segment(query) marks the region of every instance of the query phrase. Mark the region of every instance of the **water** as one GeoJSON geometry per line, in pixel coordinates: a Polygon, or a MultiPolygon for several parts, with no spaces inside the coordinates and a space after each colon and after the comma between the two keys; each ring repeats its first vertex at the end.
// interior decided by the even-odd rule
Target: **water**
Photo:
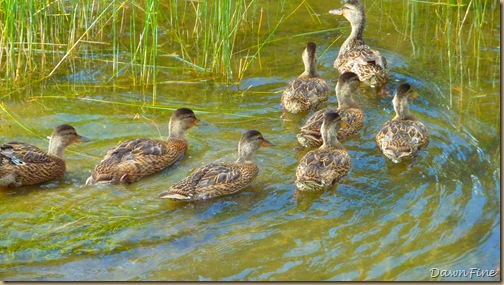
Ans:
{"type": "MultiPolygon", "coordinates": [[[[70,123],[80,134],[93,139],[90,143],[72,145],[66,153],[68,172],[61,181],[39,186],[0,190],[1,231],[0,280],[231,280],[497,280],[501,277],[431,277],[431,268],[451,270],[478,268],[482,270],[496,269],[500,259],[500,184],[499,120],[481,114],[472,116],[449,107],[449,97],[444,91],[451,88],[443,78],[430,78],[422,60],[414,59],[401,47],[383,45],[391,70],[390,90],[407,81],[421,95],[412,102],[412,112],[428,127],[432,142],[419,156],[413,168],[408,163],[394,164],[385,160],[376,147],[374,137],[382,123],[394,116],[390,98],[373,96],[369,92],[357,99],[366,114],[365,126],[359,135],[345,143],[353,162],[351,172],[332,190],[295,200],[293,184],[297,163],[308,150],[299,150],[295,135],[306,115],[299,115],[284,123],[280,117],[280,95],[287,82],[302,72],[301,53],[310,36],[303,36],[287,45],[273,44],[262,53],[263,69],[255,67],[239,86],[220,86],[209,83],[195,84],[158,84],[157,89],[156,108],[151,108],[152,92],[133,88],[69,87],[57,85],[34,88],[27,93],[3,102],[10,114],[36,133],[31,135],[4,112],[0,112],[0,141],[21,140],[46,148],[48,142],[44,139],[58,123],[70,123]],[[189,130],[189,151],[178,165],[129,185],[85,187],[85,180],[106,151],[121,140],[137,137],[166,138],[168,121],[173,109],[183,106],[194,109],[199,117],[210,124],[189,130]],[[258,150],[257,159],[261,172],[253,184],[234,195],[188,204],[157,199],[157,195],[198,167],[213,161],[236,160],[237,143],[243,131],[257,129],[277,146],[258,150]],[[132,104],[109,104],[91,99],[132,104]],[[48,96],[70,96],[66,100],[48,96]]],[[[320,58],[320,72],[332,87],[338,77],[332,67],[341,39],[320,58]]],[[[381,40],[373,36],[375,20],[370,15],[365,36],[369,43],[378,44],[381,40]]],[[[334,38],[334,31],[316,37],[323,51],[334,38]]],[[[481,91],[494,96],[500,90],[490,85],[481,91]]],[[[321,13],[322,20],[334,26],[334,18],[321,13]]],[[[322,2],[312,8],[325,12],[322,2]]],[[[395,29],[383,32],[393,37],[395,29]]],[[[328,103],[333,106],[336,101],[333,95],[328,103]]]]}

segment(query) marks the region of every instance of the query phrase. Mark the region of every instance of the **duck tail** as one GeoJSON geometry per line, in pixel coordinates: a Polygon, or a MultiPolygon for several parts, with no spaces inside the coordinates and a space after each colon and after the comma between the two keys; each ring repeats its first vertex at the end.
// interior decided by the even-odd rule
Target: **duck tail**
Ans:
{"type": "Polygon", "coordinates": [[[184,195],[177,193],[170,192],[168,191],[167,191],[160,193],[158,197],[162,199],[167,199],[181,201],[189,201],[193,199],[189,196],[184,195]]]}

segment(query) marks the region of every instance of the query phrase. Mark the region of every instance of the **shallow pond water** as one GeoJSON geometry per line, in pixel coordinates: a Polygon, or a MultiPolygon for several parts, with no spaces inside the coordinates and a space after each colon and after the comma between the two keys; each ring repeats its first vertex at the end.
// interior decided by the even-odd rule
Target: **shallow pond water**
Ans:
{"type": "MultiPolygon", "coordinates": [[[[392,76],[387,87],[393,92],[403,82],[411,83],[420,96],[412,102],[412,111],[428,128],[431,138],[430,147],[421,152],[413,168],[407,162],[396,164],[386,161],[376,147],[374,137],[382,123],[394,116],[390,97],[376,97],[369,89],[357,100],[366,114],[365,126],[359,135],[345,142],[353,164],[351,171],[332,191],[295,199],[293,181],[298,160],[309,150],[299,150],[295,134],[308,115],[289,116],[289,122],[281,119],[280,95],[286,84],[302,71],[301,53],[307,41],[315,40],[323,51],[339,34],[348,35],[349,30],[344,21],[324,13],[336,3],[322,1],[312,6],[322,20],[317,29],[342,25],[342,30],[304,36],[270,45],[261,54],[263,68],[253,67],[247,77],[237,85],[224,86],[208,82],[197,84],[157,84],[156,103],[152,104],[152,92],[131,87],[116,88],[84,86],[44,85],[3,99],[4,112],[0,112],[0,141],[22,140],[46,149],[46,137],[58,123],[72,124],[80,134],[92,139],[90,143],[73,145],[66,151],[67,173],[61,181],[38,186],[0,190],[1,227],[0,280],[202,280],[444,280],[500,280],[500,277],[430,277],[434,269],[445,270],[495,270],[500,264],[500,129],[499,114],[456,112],[446,91],[452,88],[446,80],[428,69],[427,58],[410,58],[410,41],[404,41],[393,26],[381,26],[377,15],[369,15],[365,37],[371,45],[379,47],[389,61],[392,76]],[[88,187],[83,184],[94,166],[107,150],[120,141],[137,137],[166,138],[168,119],[175,108],[190,107],[209,125],[196,127],[188,131],[189,151],[177,165],[130,185],[88,187]],[[158,199],[157,195],[201,165],[211,162],[236,159],[237,143],[242,133],[250,129],[258,129],[276,146],[259,150],[256,159],[262,172],[254,182],[237,194],[201,202],[181,203],[158,199]],[[13,118],[29,128],[33,133],[20,127],[13,118]]],[[[343,38],[320,57],[319,70],[332,87],[338,75],[332,65],[343,38]]],[[[498,78],[491,77],[480,89],[486,96],[499,96],[498,78]]],[[[277,31],[280,38],[289,34],[288,29],[277,31]]],[[[336,105],[336,99],[332,95],[327,105],[336,105]]],[[[307,30],[315,25],[307,20],[307,30]]]]}

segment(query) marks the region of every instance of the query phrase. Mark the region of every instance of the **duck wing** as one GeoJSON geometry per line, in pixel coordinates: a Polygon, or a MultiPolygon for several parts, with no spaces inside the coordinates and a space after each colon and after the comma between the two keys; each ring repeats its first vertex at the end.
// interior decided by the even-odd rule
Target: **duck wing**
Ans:
{"type": "Polygon", "coordinates": [[[182,139],[169,139],[166,141],[144,138],[139,138],[122,142],[114,148],[108,151],[101,162],[95,168],[90,178],[88,178],[87,184],[90,185],[97,183],[104,183],[133,182],[138,180],[145,176],[149,175],[162,170],[176,162],[187,150],[187,142],[182,139]]]}
{"type": "Polygon", "coordinates": [[[250,183],[258,175],[258,167],[253,163],[234,163],[228,162],[226,163],[213,163],[197,169],[192,174],[175,184],[168,190],[160,194],[159,198],[164,198],[176,200],[183,200],[188,201],[213,198],[219,196],[231,194],[235,193],[250,183]]]}
{"type": "Polygon", "coordinates": [[[17,142],[10,142],[6,144],[0,145],[0,151],[1,165],[7,164],[18,165],[32,163],[47,163],[52,162],[52,158],[45,152],[33,145],[27,143],[17,142]]]}

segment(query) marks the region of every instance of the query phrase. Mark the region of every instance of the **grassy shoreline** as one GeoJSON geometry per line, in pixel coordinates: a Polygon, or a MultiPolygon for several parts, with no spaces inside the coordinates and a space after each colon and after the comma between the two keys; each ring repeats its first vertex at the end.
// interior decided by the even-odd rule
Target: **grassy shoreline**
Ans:
{"type": "MultiPolygon", "coordinates": [[[[323,37],[335,34],[319,18],[321,12],[305,1],[281,1],[275,4],[257,0],[195,1],[164,0],[120,1],[77,0],[71,3],[48,0],[40,1],[25,1],[3,0],[0,4],[0,31],[0,88],[6,90],[18,89],[51,79],[60,82],[66,80],[67,84],[131,85],[149,88],[167,80],[183,82],[202,77],[226,84],[239,82],[252,73],[264,68],[261,53],[271,48],[274,44],[289,45],[292,39],[308,36],[323,37]],[[290,32],[291,15],[317,25],[305,25],[321,29],[290,32]],[[69,75],[80,72],[84,74],[80,79],[69,75]]],[[[494,11],[497,5],[487,0],[427,1],[412,0],[399,1],[374,0],[365,4],[370,19],[378,13],[380,25],[393,25],[404,41],[410,43],[410,50],[404,54],[416,60],[420,67],[428,70],[431,65],[437,66],[438,70],[432,70],[432,74],[447,81],[450,108],[465,110],[475,103],[486,104],[478,87],[492,84],[496,89],[499,82],[499,67],[489,70],[488,65],[500,66],[500,50],[493,52],[495,40],[488,34],[499,26],[499,19],[494,11]]],[[[332,42],[328,48],[337,49],[346,36],[349,27],[339,27],[341,36],[332,42]]],[[[380,29],[368,24],[364,37],[380,39],[380,29]]],[[[333,28],[341,22],[334,20],[333,28]]]]}

